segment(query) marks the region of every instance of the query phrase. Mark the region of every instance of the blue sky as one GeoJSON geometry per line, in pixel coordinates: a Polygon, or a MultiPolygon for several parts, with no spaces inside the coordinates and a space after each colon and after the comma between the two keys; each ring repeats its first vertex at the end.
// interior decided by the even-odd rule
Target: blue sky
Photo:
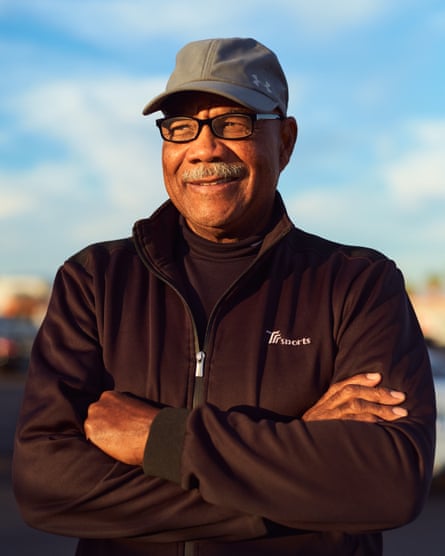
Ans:
{"type": "Polygon", "coordinates": [[[290,89],[290,111],[299,121],[299,139],[290,165],[281,176],[280,189],[294,222],[300,227],[341,242],[366,245],[379,249],[396,261],[410,284],[420,284],[430,274],[445,276],[445,5],[441,0],[242,0],[187,0],[0,0],[0,274],[37,274],[51,279],[59,265],[70,255],[90,242],[130,235],[133,221],[150,214],[165,198],[160,165],[160,141],[153,117],[143,118],[140,112],[146,101],[163,90],[178,49],[190,40],[219,36],[253,36],[276,51],[288,77],[290,89]]]}

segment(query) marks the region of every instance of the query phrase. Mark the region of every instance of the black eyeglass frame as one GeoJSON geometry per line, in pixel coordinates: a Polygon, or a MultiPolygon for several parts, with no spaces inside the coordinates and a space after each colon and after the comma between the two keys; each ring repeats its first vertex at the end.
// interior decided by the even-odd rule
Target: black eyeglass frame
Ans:
{"type": "Polygon", "coordinates": [[[196,140],[202,130],[203,126],[208,125],[215,136],[221,139],[233,141],[243,140],[251,136],[254,132],[254,125],[256,121],[263,120],[284,120],[285,116],[275,113],[259,113],[238,112],[234,113],[225,113],[211,118],[201,119],[189,116],[170,116],[162,118],[156,120],[155,123],[159,130],[163,140],[174,143],[187,143],[196,140]],[[229,117],[238,116],[248,117],[251,122],[251,130],[249,134],[241,137],[225,137],[217,133],[213,124],[215,120],[225,117],[229,117]],[[197,132],[193,138],[182,140],[175,140],[164,136],[162,131],[164,122],[168,120],[177,120],[179,119],[196,121],[198,124],[197,132]]]}

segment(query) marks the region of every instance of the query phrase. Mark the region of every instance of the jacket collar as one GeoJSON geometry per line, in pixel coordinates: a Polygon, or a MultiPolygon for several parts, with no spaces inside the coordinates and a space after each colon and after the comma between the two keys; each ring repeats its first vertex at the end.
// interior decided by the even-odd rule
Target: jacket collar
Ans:
{"type": "MultiPolygon", "coordinates": [[[[164,203],[148,218],[137,221],[133,228],[133,239],[138,253],[146,264],[164,274],[171,276],[176,273],[174,252],[179,232],[179,213],[172,202],[169,200],[164,203]]],[[[294,227],[286,211],[281,195],[277,191],[273,215],[274,223],[265,236],[258,257],[260,257],[291,231],[294,227]]]]}

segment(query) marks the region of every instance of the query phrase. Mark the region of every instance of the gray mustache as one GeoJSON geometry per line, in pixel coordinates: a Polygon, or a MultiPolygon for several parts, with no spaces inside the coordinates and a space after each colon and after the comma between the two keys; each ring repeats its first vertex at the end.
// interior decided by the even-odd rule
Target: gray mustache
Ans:
{"type": "Polygon", "coordinates": [[[183,182],[194,181],[209,177],[214,177],[217,179],[229,179],[242,177],[245,173],[245,165],[242,163],[215,162],[204,165],[200,165],[184,171],[182,175],[183,182]]]}

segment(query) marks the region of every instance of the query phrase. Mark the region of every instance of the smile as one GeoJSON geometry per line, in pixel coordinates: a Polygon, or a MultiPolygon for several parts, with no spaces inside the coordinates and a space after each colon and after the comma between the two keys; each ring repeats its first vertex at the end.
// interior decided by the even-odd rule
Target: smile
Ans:
{"type": "Polygon", "coordinates": [[[220,177],[222,178],[218,178],[206,180],[191,180],[184,182],[190,185],[202,187],[200,186],[216,186],[231,183],[237,179],[239,178],[220,177]]]}

